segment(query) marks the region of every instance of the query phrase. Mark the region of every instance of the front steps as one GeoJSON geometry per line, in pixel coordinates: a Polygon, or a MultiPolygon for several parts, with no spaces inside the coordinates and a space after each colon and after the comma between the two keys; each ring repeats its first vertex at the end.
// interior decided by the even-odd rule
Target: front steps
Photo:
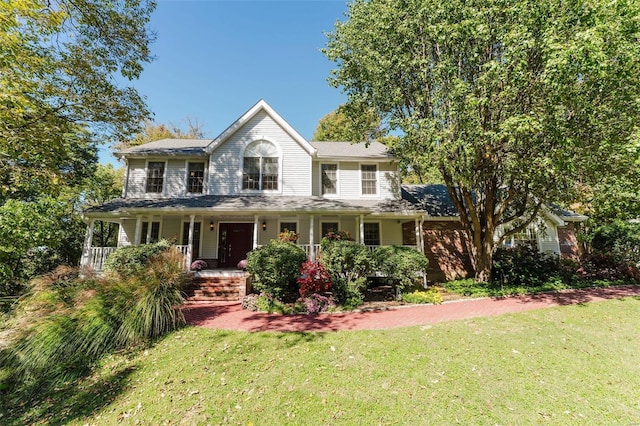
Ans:
{"type": "Polygon", "coordinates": [[[200,302],[239,301],[251,291],[251,283],[250,276],[247,272],[233,270],[229,271],[225,270],[206,270],[195,273],[193,284],[187,291],[187,302],[196,303],[200,302]]]}

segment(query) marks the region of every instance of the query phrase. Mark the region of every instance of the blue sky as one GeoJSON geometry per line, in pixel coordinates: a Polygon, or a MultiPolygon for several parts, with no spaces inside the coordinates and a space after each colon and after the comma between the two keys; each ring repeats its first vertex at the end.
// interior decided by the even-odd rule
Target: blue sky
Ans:
{"type": "MultiPolygon", "coordinates": [[[[297,0],[173,1],[159,0],[157,8],[152,16],[150,26],[157,34],[157,41],[150,47],[156,60],[146,66],[141,78],[133,84],[145,98],[157,123],[172,123],[186,128],[185,120],[188,116],[202,125],[206,137],[215,137],[260,99],[264,99],[306,139],[311,137],[319,119],[336,108],[346,98],[339,90],[328,86],[327,78],[334,65],[320,51],[326,44],[326,32],[332,31],[337,20],[344,20],[348,0],[297,0]]],[[[107,147],[101,151],[101,162],[114,161],[107,147]]]]}

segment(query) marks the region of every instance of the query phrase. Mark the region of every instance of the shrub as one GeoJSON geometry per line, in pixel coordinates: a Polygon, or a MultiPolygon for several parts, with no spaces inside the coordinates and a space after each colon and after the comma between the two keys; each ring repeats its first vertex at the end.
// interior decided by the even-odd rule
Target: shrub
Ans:
{"type": "Polygon", "coordinates": [[[278,238],[280,241],[285,242],[297,243],[299,236],[295,231],[291,231],[287,229],[286,228],[283,232],[279,233],[278,238]]]}
{"type": "Polygon", "coordinates": [[[167,250],[171,247],[171,243],[166,240],[161,240],[156,243],[121,247],[117,249],[106,259],[104,269],[108,272],[113,272],[123,277],[128,277],[140,273],[145,267],[148,261],[154,256],[162,252],[167,250]]]}
{"type": "Polygon", "coordinates": [[[327,292],[331,286],[331,276],[319,262],[313,262],[309,260],[302,264],[300,271],[300,277],[296,280],[300,287],[299,292],[302,298],[313,293],[320,293],[327,292]]]}
{"type": "Polygon", "coordinates": [[[255,312],[259,310],[259,295],[255,294],[249,294],[242,299],[241,305],[243,309],[255,312]]]}
{"type": "Polygon", "coordinates": [[[493,261],[492,274],[493,280],[501,284],[513,286],[539,286],[551,278],[559,276],[561,272],[561,267],[558,256],[540,253],[533,244],[523,244],[512,248],[498,248],[494,256],[493,261]]]}
{"type": "Polygon", "coordinates": [[[410,247],[400,246],[395,245],[393,246],[385,246],[377,248],[374,252],[373,255],[377,270],[383,274],[395,284],[399,288],[410,287],[425,274],[428,267],[428,260],[424,254],[410,247]]]}
{"type": "Polygon", "coordinates": [[[603,254],[610,257],[615,261],[619,263],[629,263],[635,266],[640,266],[640,224],[618,221],[598,227],[594,232],[591,241],[591,248],[595,254],[603,254]]]}
{"type": "Polygon", "coordinates": [[[272,294],[277,298],[296,298],[297,288],[296,280],[300,269],[301,264],[308,259],[304,250],[295,244],[276,240],[272,240],[269,244],[252,251],[248,254],[246,270],[254,276],[254,288],[258,291],[272,294]]]}
{"type": "Polygon", "coordinates": [[[409,293],[402,294],[402,300],[407,303],[423,304],[428,303],[435,304],[439,304],[443,302],[443,297],[438,288],[432,288],[426,291],[416,291],[409,293]]]}
{"type": "Polygon", "coordinates": [[[348,231],[341,231],[333,232],[335,231],[330,231],[324,236],[323,237],[321,243],[325,244],[332,241],[354,241],[354,240],[348,231]]]}
{"type": "Polygon", "coordinates": [[[349,281],[353,281],[361,278],[365,278],[372,271],[374,264],[371,253],[367,247],[361,244],[347,240],[337,240],[325,242],[322,247],[322,253],[320,261],[333,278],[337,278],[349,281]]]}
{"type": "Polygon", "coordinates": [[[364,292],[367,282],[365,277],[361,277],[351,281],[340,278],[333,278],[332,292],[337,302],[343,307],[347,309],[353,309],[361,305],[364,300],[364,292]]]}
{"type": "Polygon", "coordinates": [[[315,314],[325,312],[330,308],[334,306],[333,301],[329,298],[325,296],[318,294],[311,294],[298,300],[303,305],[305,313],[311,314],[315,314]]]}

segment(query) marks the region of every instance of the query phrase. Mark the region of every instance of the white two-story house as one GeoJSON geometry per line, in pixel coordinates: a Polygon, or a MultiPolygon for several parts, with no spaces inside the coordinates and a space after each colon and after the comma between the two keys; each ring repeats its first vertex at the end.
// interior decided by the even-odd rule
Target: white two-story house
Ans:
{"type": "MultiPolygon", "coordinates": [[[[213,140],[186,140],[166,139],[126,149],[115,154],[126,163],[126,174],[122,197],[85,211],[88,228],[82,264],[100,271],[105,258],[114,248],[91,247],[94,221],[118,222],[119,226],[118,246],[148,243],[162,238],[173,239],[185,255],[187,264],[196,259],[205,259],[211,268],[234,268],[251,250],[276,238],[284,230],[295,231],[300,237],[298,242],[313,260],[317,255],[322,237],[330,231],[348,231],[355,240],[372,248],[382,245],[411,245],[424,252],[430,258],[433,268],[450,278],[447,270],[438,266],[442,261],[452,263],[443,253],[448,250],[463,252],[456,213],[440,186],[401,186],[397,162],[381,143],[361,144],[307,141],[262,99],[213,140]]],[[[565,226],[571,218],[550,214],[547,219],[548,229],[540,243],[541,249],[558,253],[562,251],[557,229],[565,226]]],[[[455,267],[465,268],[462,258],[455,267]]]]}

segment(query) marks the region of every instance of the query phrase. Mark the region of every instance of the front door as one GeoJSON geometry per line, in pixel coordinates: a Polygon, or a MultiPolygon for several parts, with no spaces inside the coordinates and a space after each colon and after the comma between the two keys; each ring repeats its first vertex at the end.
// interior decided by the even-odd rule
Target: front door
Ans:
{"type": "Polygon", "coordinates": [[[221,223],[219,229],[218,259],[220,267],[235,267],[241,260],[246,259],[247,253],[253,248],[253,229],[254,225],[251,223],[221,223]]]}
{"type": "MultiPolygon", "coordinates": [[[[201,222],[194,222],[193,242],[192,253],[192,260],[195,260],[199,258],[199,254],[201,233],[201,222]]],[[[183,222],[182,245],[188,245],[189,235],[190,222],[183,222]]]]}

